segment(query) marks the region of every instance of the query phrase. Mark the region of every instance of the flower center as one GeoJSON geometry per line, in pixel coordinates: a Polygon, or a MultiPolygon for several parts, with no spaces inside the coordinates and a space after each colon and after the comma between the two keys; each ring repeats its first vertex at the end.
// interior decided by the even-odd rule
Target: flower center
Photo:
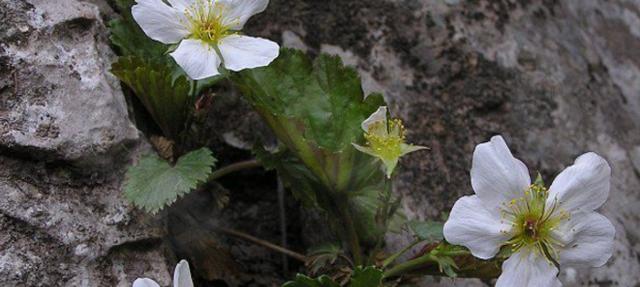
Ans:
{"type": "Polygon", "coordinates": [[[381,157],[391,159],[400,157],[402,154],[402,145],[405,140],[405,129],[401,120],[399,119],[392,119],[387,122],[379,121],[371,124],[368,128],[364,135],[368,145],[381,157]]]}
{"type": "Polygon", "coordinates": [[[217,1],[209,0],[196,0],[193,4],[186,8],[185,13],[191,33],[189,38],[197,39],[212,45],[217,45],[220,40],[221,39],[234,33],[231,29],[231,23],[225,23],[224,15],[227,8],[224,4],[217,1]]]}
{"type": "Polygon", "coordinates": [[[534,183],[525,191],[523,197],[503,203],[502,208],[502,218],[508,221],[512,224],[513,228],[510,234],[513,236],[506,244],[515,252],[523,248],[528,248],[544,256],[549,260],[553,262],[557,261],[557,248],[563,245],[552,236],[552,231],[559,226],[562,221],[569,219],[569,214],[562,210],[558,210],[558,205],[556,200],[549,208],[546,203],[549,193],[547,189],[541,184],[534,183]]]}

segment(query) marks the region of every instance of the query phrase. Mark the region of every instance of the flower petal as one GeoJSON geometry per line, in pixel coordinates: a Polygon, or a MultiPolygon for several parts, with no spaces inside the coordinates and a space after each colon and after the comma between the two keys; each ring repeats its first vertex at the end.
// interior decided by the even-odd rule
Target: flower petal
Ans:
{"type": "Polygon", "coordinates": [[[559,263],[562,265],[597,267],[604,265],[612,255],[613,249],[613,242],[615,234],[615,229],[611,222],[605,217],[595,212],[572,214],[571,218],[563,222],[554,232],[552,236],[564,244],[564,248],[559,250],[559,263]]]}
{"type": "Polygon", "coordinates": [[[513,157],[502,136],[493,136],[489,142],[483,143],[476,146],[473,156],[471,172],[471,182],[473,189],[478,196],[485,204],[489,208],[499,208],[500,204],[509,200],[523,196],[524,191],[529,187],[531,180],[526,166],[519,160],[513,157]]]}
{"type": "Polygon", "coordinates": [[[502,273],[499,277],[496,283],[495,287],[511,287],[515,286],[522,287],[558,287],[563,286],[557,277],[558,270],[551,262],[547,261],[545,257],[527,248],[523,248],[509,257],[502,265],[502,273]]]}
{"type": "Polygon", "coordinates": [[[136,0],[137,4],[132,7],[132,16],[148,37],[152,39],[167,44],[171,44],[176,43],[187,36],[190,33],[185,25],[184,14],[175,8],[168,6],[161,0],[136,0]]]}
{"type": "Polygon", "coordinates": [[[224,24],[229,27],[233,30],[241,30],[249,18],[254,15],[264,11],[267,7],[269,3],[269,0],[218,0],[218,3],[223,4],[226,8],[224,19],[224,24]]]}
{"type": "Polygon", "coordinates": [[[191,275],[188,263],[186,260],[181,260],[176,266],[174,273],[173,284],[174,287],[193,287],[194,285],[192,281],[191,275]]]}
{"type": "Polygon", "coordinates": [[[133,287],[160,287],[159,284],[152,280],[148,278],[137,278],[133,283],[133,287]]]}
{"type": "Polygon", "coordinates": [[[569,212],[586,211],[592,211],[600,207],[606,200],[609,194],[611,171],[609,164],[601,157],[593,152],[589,152],[580,156],[575,160],[574,164],[561,172],[555,179],[549,189],[549,197],[547,203],[549,205],[557,199],[561,208],[569,212]]]}
{"type": "Polygon", "coordinates": [[[352,144],[357,150],[375,157],[379,157],[379,156],[372,148],[363,146],[353,143],[352,144]]]}
{"type": "Polygon", "coordinates": [[[180,12],[184,12],[186,8],[187,8],[195,3],[198,0],[167,0],[171,6],[180,12]]]}
{"type": "Polygon", "coordinates": [[[239,35],[232,35],[221,39],[219,45],[219,49],[224,61],[224,65],[228,70],[239,71],[245,69],[260,67],[268,65],[279,55],[279,46],[274,42],[265,39],[239,35]]]}
{"type": "Polygon", "coordinates": [[[452,209],[449,217],[444,226],[443,231],[445,239],[450,243],[464,246],[470,249],[471,253],[476,257],[483,259],[488,259],[493,257],[499,250],[502,244],[510,238],[511,225],[501,222],[500,214],[499,210],[488,210],[483,201],[481,201],[477,195],[465,196],[457,200],[452,209]]]}
{"type": "Polygon", "coordinates": [[[403,156],[407,154],[412,152],[421,150],[425,149],[429,149],[427,147],[414,145],[408,144],[403,144],[405,143],[401,144],[401,152],[402,150],[401,156],[403,156]]]}
{"type": "Polygon", "coordinates": [[[387,122],[387,107],[385,106],[381,106],[374,113],[370,115],[367,119],[363,121],[361,125],[362,129],[366,132],[368,132],[369,128],[370,125],[376,122],[387,122]]]}
{"type": "Polygon", "coordinates": [[[214,48],[200,40],[188,39],[182,41],[176,50],[170,54],[191,79],[198,80],[218,75],[220,74],[218,68],[220,64],[220,60],[214,48]]]}

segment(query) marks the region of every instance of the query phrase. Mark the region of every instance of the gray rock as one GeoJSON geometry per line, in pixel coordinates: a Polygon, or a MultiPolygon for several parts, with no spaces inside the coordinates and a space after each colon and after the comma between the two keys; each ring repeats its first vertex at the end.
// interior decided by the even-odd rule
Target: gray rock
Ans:
{"type": "Polygon", "coordinates": [[[169,285],[172,263],[166,262],[168,253],[161,239],[165,231],[161,220],[151,218],[134,209],[122,199],[121,188],[127,163],[150,148],[141,144],[137,131],[129,119],[126,104],[118,82],[108,71],[114,56],[108,45],[107,31],[96,5],[79,1],[10,0],[0,2],[1,19],[11,19],[0,24],[0,231],[0,286],[129,286],[135,278],[143,276],[154,278],[163,285],[169,285]]]}
{"type": "Polygon", "coordinates": [[[95,5],[77,1],[2,1],[3,19],[13,19],[3,23],[0,50],[0,68],[3,89],[0,110],[0,145],[35,159],[74,161],[86,165],[109,165],[109,158],[104,155],[122,149],[138,139],[137,131],[127,117],[127,108],[118,83],[108,70],[114,56],[108,45],[106,29],[95,5]]]}

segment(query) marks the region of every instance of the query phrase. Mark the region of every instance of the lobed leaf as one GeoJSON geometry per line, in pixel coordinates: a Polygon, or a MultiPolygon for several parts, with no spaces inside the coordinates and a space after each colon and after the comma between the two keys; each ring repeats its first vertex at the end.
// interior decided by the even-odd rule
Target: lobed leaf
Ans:
{"type": "Polygon", "coordinates": [[[130,166],[127,172],[124,191],[126,198],[138,207],[143,209],[151,213],[156,213],[165,206],[171,204],[180,197],[195,189],[199,183],[204,182],[209,176],[216,161],[211,152],[208,148],[203,148],[189,152],[178,159],[173,167],[166,161],[162,159],[155,154],[150,154],[142,158],[138,164],[134,166],[130,166]]]}
{"type": "Polygon", "coordinates": [[[350,148],[352,143],[362,138],[360,123],[380,106],[384,104],[384,100],[381,95],[375,94],[365,98],[357,72],[351,68],[344,66],[339,57],[322,54],[313,62],[306,57],[302,52],[283,48],[278,59],[268,66],[244,71],[234,77],[234,81],[253,104],[277,117],[294,119],[303,124],[304,139],[314,143],[319,148],[323,148],[333,152],[339,152],[350,148]]]}

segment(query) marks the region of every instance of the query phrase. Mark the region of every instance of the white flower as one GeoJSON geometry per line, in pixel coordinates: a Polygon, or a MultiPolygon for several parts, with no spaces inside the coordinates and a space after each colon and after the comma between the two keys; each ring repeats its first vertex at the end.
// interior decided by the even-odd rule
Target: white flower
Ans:
{"type": "Polygon", "coordinates": [[[387,177],[390,177],[398,162],[400,157],[417,150],[425,149],[425,147],[412,145],[405,143],[405,129],[401,119],[388,119],[387,116],[388,111],[386,106],[382,106],[368,118],[362,122],[361,126],[365,133],[364,136],[367,141],[367,146],[363,146],[353,143],[353,146],[358,150],[378,158],[384,163],[387,177]]]}
{"type": "Polygon", "coordinates": [[[513,253],[502,265],[502,273],[495,285],[499,287],[525,286],[532,287],[563,286],[557,278],[558,266],[583,266],[598,267],[604,265],[611,256],[615,229],[609,220],[595,211],[605,202],[608,196],[611,170],[607,162],[595,153],[586,153],[577,158],[574,164],[560,173],[553,182],[548,190],[539,182],[532,184],[527,167],[519,160],[513,157],[502,137],[496,136],[489,142],[478,145],[474,152],[471,173],[471,182],[475,195],[462,197],[454,205],[444,228],[444,236],[449,243],[466,246],[477,258],[486,259],[494,257],[502,247],[510,248],[513,253]]]}
{"type": "MultiPolygon", "coordinates": [[[[181,260],[176,266],[174,271],[173,284],[174,287],[193,287],[194,285],[191,278],[191,275],[188,263],[184,260],[181,260]]],[[[160,287],[158,283],[148,278],[139,278],[134,281],[133,287],[160,287]]]]}
{"type": "Polygon", "coordinates": [[[279,45],[266,39],[243,36],[239,32],[250,17],[265,10],[268,4],[269,0],[167,0],[170,6],[161,0],[136,0],[137,4],[132,7],[132,15],[145,33],[151,38],[165,44],[172,44],[181,43],[171,55],[184,70],[190,78],[198,80],[220,74],[218,68],[222,63],[227,70],[239,71],[244,69],[265,66],[272,62],[279,54],[279,45]]]}

